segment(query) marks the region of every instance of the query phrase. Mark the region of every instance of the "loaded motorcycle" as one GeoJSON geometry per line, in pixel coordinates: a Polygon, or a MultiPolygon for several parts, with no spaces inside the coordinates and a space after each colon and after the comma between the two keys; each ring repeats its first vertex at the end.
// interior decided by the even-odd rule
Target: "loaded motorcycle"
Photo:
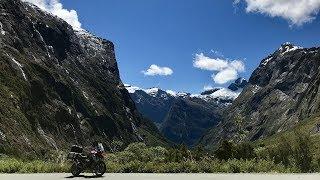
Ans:
{"type": "Polygon", "coordinates": [[[90,151],[91,152],[87,155],[86,156],[83,152],[83,148],[79,146],[73,145],[70,152],[68,155],[68,159],[72,160],[73,163],[71,167],[71,172],[73,176],[78,176],[83,172],[86,170],[92,171],[97,176],[102,176],[106,171],[106,165],[103,160],[104,159],[103,152],[104,154],[104,149],[101,143],[99,143],[96,148],[90,151]]]}

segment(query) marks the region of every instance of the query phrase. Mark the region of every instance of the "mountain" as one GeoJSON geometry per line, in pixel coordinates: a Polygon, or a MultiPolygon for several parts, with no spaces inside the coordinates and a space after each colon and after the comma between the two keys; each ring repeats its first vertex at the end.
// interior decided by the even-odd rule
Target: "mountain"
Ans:
{"type": "Polygon", "coordinates": [[[144,90],[140,89],[134,90],[136,91],[129,90],[131,97],[135,103],[138,110],[142,110],[140,112],[147,118],[152,119],[154,123],[158,126],[160,126],[167,114],[171,107],[171,105],[175,99],[175,97],[160,89],[156,88],[151,88],[153,89],[144,90]]]}
{"type": "Polygon", "coordinates": [[[278,49],[274,53],[263,59],[259,66],[252,74],[246,87],[240,95],[224,113],[224,118],[222,123],[217,127],[212,129],[202,138],[201,143],[209,148],[215,147],[221,139],[230,139],[236,142],[247,141],[253,141],[269,137],[274,134],[288,130],[301,123],[319,112],[320,102],[320,70],[320,53],[319,55],[320,48],[302,48],[289,43],[285,43],[278,49]]]}
{"type": "Polygon", "coordinates": [[[238,78],[237,80],[228,86],[228,90],[229,89],[233,91],[237,91],[244,88],[248,83],[246,79],[242,78],[238,78]]]}
{"type": "MultiPolygon", "coordinates": [[[[199,139],[207,130],[207,129],[216,125],[221,121],[221,111],[230,105],[239,94],[241,90],[240,85],[236,92],[226,88],[215,88],[205,91],[200,94],[178,93],[171,91],[165,91],[158,88],[144,89],[137,87],[126,85],[131,97],[135,103],[138,110],[140,112],[147,118],[153,120],[163,135],[171,141],[177,144],[183,143],[191,147],[196,144],[199,139]]],[[[238,86],[240,80],[241,80],[240,84],[246,80],[240,79],[235,82],[238,86]]]]}
{"type": "Polygon", "coordinates": [[[113,43],[95,36],[84,30],[76,31],[68,24],[59,18],[41,10],[33,5],[16,0],[0,0],[0,115],[0,153],[15,154],[43,155],[50,150],[68,148],[70,144],[90,145],[93,140],[99,140],[107,144],[114,139],[122,141],[126,144],[137,141],[144,141],[150,144],[166,143],[152,122],[142,117],[137,110],[128,92],[121,82],[115,55],[113,43]]]}
{"type": "Polygon", "coordinates": [[[220,114],[220,108],[224,108],[217,105],[207,103],[201,99],[188,97],[182,98],[176,98],[174,102],[172,103],[170,108],[160,127],[161,133],[167,138],[173,142],[179,144],[185,144],[188,146],[193,146],[208,128],[216,125],[221,119],[220,114]]]}

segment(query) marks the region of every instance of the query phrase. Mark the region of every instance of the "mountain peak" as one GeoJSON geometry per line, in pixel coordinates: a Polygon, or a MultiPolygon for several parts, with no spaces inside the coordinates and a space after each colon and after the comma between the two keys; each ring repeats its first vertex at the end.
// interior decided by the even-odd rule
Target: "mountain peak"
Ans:
{"type": "Polygon", "coordinates": [[[241,77],[237,79],[236,78],[235,82],[229,85],[228,88],[229,89],[233,91],[237,91],[244,88],[248,83],[248,81],[244,78],[241,77]]]}
{"type": "Polygon", "coordinates": [[[171,90],[166,90],[166,91],[156,87],[145,89],[134,86],[128,85],[129,84],[124,84],[125,88],[127,89],[130,94],[135,94],[137,90],[138,91],[141,91],[153,97],[167,98],[170,96],[176,98],[198,98],[206,101],[210,101],[215,100],[215,101],[226,100],[233,100],[237,98],[241,91],[248,83],[248,82],[245,78],[239,77],[240,78],[236,79],[233,83],[228,86],[228,88],[216,87],[209,89],[205,91],[200,94],[193,94],[186,92],[178,92],[171,90]]]}
{"type": "Polygon", "coordinates": [[[152,96],[156,96],[160,90],[159,88],[153,87],[154,88],[145,89],[144,91],[148,94],[152,96]]]}
{"type": "Polygon", "coordinates": [[[302,49],[302,47],[298,46],[295,45],[289,42],[286,42],[282,44],[278,50],[282,55],[288,52],[294,51],[298,49],[302,49]]]}
{"type": "Polygon", "coordinates": [[[281,45],[274,53],[269,55],[268,57],[262,60],[260,67],[264,67],[271,61],[277,59],[277,56],[282,56],[289,52],[295,51],[299,49],[303,49],[303,47],[297,46],[292,43],[288,42],[286,42],[282,44],[281,45]]]}
{"type": "Polygon", "coordinates": [[[135,91],[139,90],[143,90],[142,89],[136,86],[132,86],[128,84],[124,84],[124,86],[128,91],[130,93],[135,93],[135,91]]]}

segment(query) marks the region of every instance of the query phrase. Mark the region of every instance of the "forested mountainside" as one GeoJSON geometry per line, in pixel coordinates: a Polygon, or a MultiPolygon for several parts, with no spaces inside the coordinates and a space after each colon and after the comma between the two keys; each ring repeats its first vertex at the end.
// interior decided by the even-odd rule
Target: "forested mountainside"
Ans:
{"type": "Polygon", "coordinates": [[[120,80],[113,43],[95,36],[83,30],[76,31],[68,24],[61,19],[39,9],[33,5],[24,3],[19,0],[0,0],[0,153],[25,154],[36,154],[41,155],[49,149],[62,149],[67,147],[71,144],[89,145],[94,140],[99,140],[107,144],[113,140],[119,140],[126,144],[142,140],[148,144],[167,144],[153,123],[141,116],[137,110],[128,92],[120,80]]]}

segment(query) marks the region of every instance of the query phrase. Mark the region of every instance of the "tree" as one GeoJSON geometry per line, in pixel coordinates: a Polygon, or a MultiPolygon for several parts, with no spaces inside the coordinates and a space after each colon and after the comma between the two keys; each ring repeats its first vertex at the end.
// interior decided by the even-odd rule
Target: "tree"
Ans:
{"type": "Polygon", "coordinates": [[[287,167],[288,166],[290,165],[290,158],[292,157],[293,153],[292,147],[289,140],[287,138],[283,137],[281,137],[279,142],[275,147],[271,148],[268,149],[268,152],[269,156],[276,164],[280,164],[280,163],[287,167]]]}
{"type": "Polygon", "coordinates": [[[165,160],[165,162],[181,162],[183,159],[183,157],[179,149],[173,148],[169,149],[166,153],[165,160]]]}
{"type": "Polygon", "coordinates": [[[235,151],[236,151],[235,154],[235,158],[240,159],[248,160],[252,159],[256,157],[256,155],[254,151],[254,148],[250,145],[252,144],[247,143],[244,143],[237,145],[235,151]]]}
{"type": "Polygon", "coordinates": [[[114,140],[113,140],[110,145],[111,147],[112,152],[120,152],[118,151],[122,150],[124,143],[122,141],[114,140]]]}
{"type": "Polygon", "coordinates": [[[202,159],[205,155],[205,151],[203,147],[199,145],[200,146],[197,146],[195,150],[194,149],[192,155],[193,153],[193,156],[194,160],[198,161],[202,159]]]}
{"type": "Polygon", "coordinates": [[[189,159],[190,159],[191,154],[190,153],[187,146],[185,144],[181,144],[179,150],[184,160],[189,159]]]}
{"type": "Polygon", "coordinates": [[[294,156],[295,162],[299,169],[303,172],[310,172],[312,165],[311,165],[313,157],[311,150],[312,146],[310,134],[309,133],[295,132],[295,140],[294,151],[294,156]]]}
{"type": "Polygon", "coordinates": [[[215,157],[219,159],[220,160],[226,160],[234,158],[235,154],[235,145],[232,143],[226,140],[223,140],[220,145],[218,149],[214,152],[215,157]]]}

